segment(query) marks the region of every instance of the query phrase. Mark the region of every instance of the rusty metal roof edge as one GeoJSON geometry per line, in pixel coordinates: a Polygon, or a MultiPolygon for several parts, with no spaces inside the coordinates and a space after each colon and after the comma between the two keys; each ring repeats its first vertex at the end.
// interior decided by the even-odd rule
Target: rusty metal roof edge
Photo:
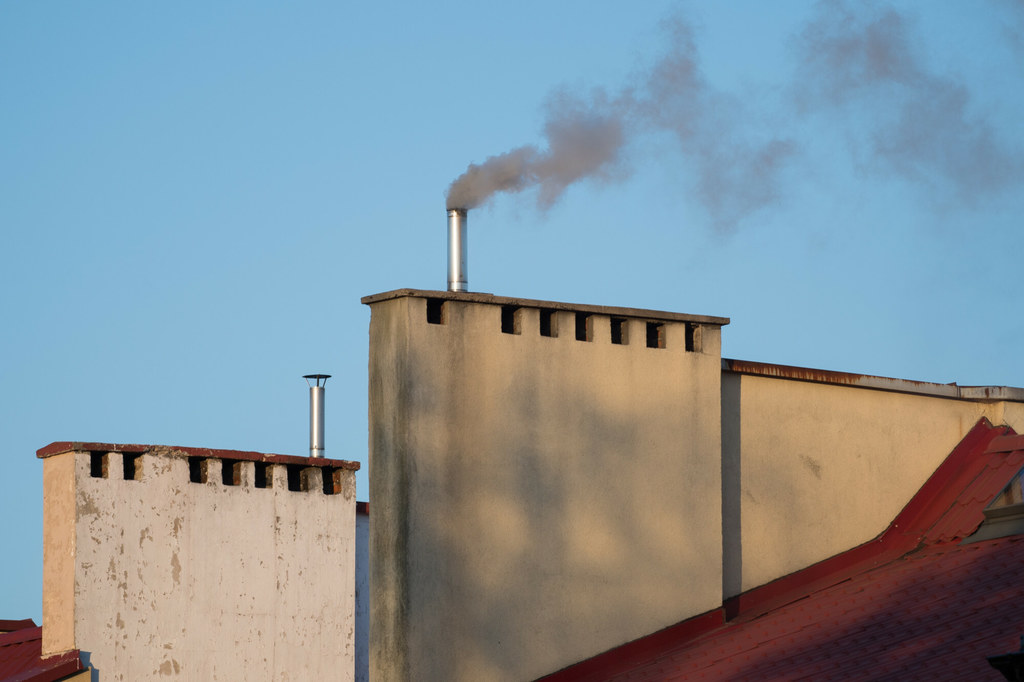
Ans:
{"type": "Polygon", "coordinates": [[[722,358],[722,370],[741,374],[881,390],[947,398],[977,401],[997,401],[1024,402],[1024,388],[997,386],[960,386],[955,383],[943,384],[869,375],[722,358]]]}
{"type": "Polygon", "coordinates": [[[999,401],[1024,402],[1024,388],[1001,386],[959,386],[960,392],[962,398],[985,401],[999,401]]]}
{"type": "Polygon", "coordinates": [[[41,459],[69,452],[108,452],[135,453],[158,452],[164,454],[234,460],[257,461],[284,464],[301,464],[314,467],[330,467],[355,471],[360,469],[360,464],[354,461],[324,458],[246,451],[178,446],[57,441],[37,450],[36,456],[41,459]]]}
{"type": "Polygon", "coordinates": [[[653,320],[690,322],[721,326],[729,324],[731,319],[724,317],[690,314],[645,309],[559,302],[499,296],[493,294],[477,292],[454,292],[403,288],[367,296],[360,299],[363,304],[370,305],[388,300],[405,297],[430,298],[495,305],[512,305],[522,307],[579,312],[653,320]]]}

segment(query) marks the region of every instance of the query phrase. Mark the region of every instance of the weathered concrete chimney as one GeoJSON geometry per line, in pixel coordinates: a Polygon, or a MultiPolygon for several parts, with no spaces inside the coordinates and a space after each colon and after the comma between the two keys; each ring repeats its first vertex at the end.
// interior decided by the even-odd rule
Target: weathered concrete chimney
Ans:
{"type": "Polygon", "coordinates": [[[454,292],[461,292],[468,291],[468,252],[467,229],[467,209],[461,208],[454,208],[447,211],[448,219],[448,269],[447,290],[454,292]]]}
{"type": "Polygon", "coordinates": [[[721,328],[726,318],[499,297],[478,293],[401,290],[363,298],[371,308],[369,375],[370,454],[373,519],[370,530],[371,677],[382,680],[448,680],[533,679],[721,605],[721,328]]]}
{"type": "Polygon", "coordinates": [[[103,680],[159,678],[273,680],[354,680],[355,472],[360,465],[349,461],[202,448],[58,442],[36,452],[43,461],[43,656],[76,649],[90,653],[90,664],[103,680]],[[311,579],[328,571],[329,579],[311,579]]]}

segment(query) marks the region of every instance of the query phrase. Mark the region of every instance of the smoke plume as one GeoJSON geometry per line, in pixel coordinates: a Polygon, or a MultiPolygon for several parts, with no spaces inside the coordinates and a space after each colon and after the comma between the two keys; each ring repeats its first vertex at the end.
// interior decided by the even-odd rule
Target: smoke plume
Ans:
{"type": "Polygon", "coordinates": [[[898,176],[933,190],[950,190],[968,202],[980,195],[997,192],[1019,182],[1024,175],[1024,164],[983,116],[972,112],[970,89],[953,78],[930,71],[916,58],[911,37],[912,21],[892,8],[868,10],[858,4],[855,11],[841,1],[824,2],[797,42],[800,61],[796,94],[801,111],[840,118],[845,114],[854,115],[859,123],[851,137],[856,151],[873,169],[898,176]]]}
{"type": "Polygon", "coordinates": [[[557,92],[549,99],[544,134],[548,147],[543,152],[530,144],[487,159],[481,164],[470,164],[466,172],[451,184],[447,196],[447,208],[475,208],[498,192],[517,193],[535,186],[538,190],[537,203],[543,209],[550,208],[570,185],[583,178],[608,177],[619,160],[619,154],[625,140],[624,100],[612,103],[603,91],[597,90],[588,102],[565,91],[557,92]]]}
{"type": "Polygon", "coordinates": [[[536,202],[541,211],[553,206],[570,186],[582,180],[614,180],[628,177],[627,156],[632,142],[641,135],[669,137],[680,157],[679,193],[703,208],[714,227],[727,232],[758,211],[773,205],[784,195],[786,174],[799,162],[808,162],[809,140],[803,140],[805,118],[820,116],[851,143],[851,156],[872,169],[908,180],[940,197],[952,194],[966,200],[1013,186],[1024,177],[1024,157],[1008,146],[985,117],[973,111],[970,89],[954,78],[928,70],[916,56],[912,21],[896,10],[867,3],[850,5],[843,0],[827,0],[819,4],[793,42],[796,59],[793,83],[778,89],[782,96],[766,103],[749,91],[742,98],[716,89],[704,77],[691,27],[679,18],[664,22],[668,43],[663,55],[615,94],[596,89],[587,99],[559,91],[547,101],[543,149],[528,144],[472,165],[450,185],[447,195],[448,208],[475,208],[498,194],[536,190],[536,202]]]}
{"type": "Polygon", "coordinates": [[[691,27],[680,19],[665,21],[665,28],[671,38],[668,51],[646,75],[639,119],[650,130],[672,134],[684,159],[696,178],[692,185],[683,189],[703,206],[715,227],[727,232],[751,214],[774,203],[780,195],[782,178],[788,164],[795,158],[799,146],[796,141],[772,129],[765,130],[761,121],[764,117],[751,109],[748,103],[712,87],[703,76],[691,27]]]}
{"type": "Polygon", "coordinates": [[[666,54],[649,69],[636,77],[637,85],[624,87],[614,96],[596,89],[587,100],[561,90],[549,99],[543,131],[547,146],[542,150],[529,144],[471,165],[448,187],[447,208],[475,208],[499,193],[516,193],[536,188],[538,208],[545,210],[554,205],[570,185],[585,179],[606,181],[625,179],[629,174],[623,153],[637,135],[644,132],[670,132],[696,168],[696,186],[692,189],[717,226],[727,229],[751,212],[772,202],[777,195],[777,177],[795,147],[792,142],[778,139],[750,140],[739,133],[749,127],[741,103],[712,89],[699,71],[697,52],[689,26],[679,19],[666,24],[670,44],[666,54]]]}

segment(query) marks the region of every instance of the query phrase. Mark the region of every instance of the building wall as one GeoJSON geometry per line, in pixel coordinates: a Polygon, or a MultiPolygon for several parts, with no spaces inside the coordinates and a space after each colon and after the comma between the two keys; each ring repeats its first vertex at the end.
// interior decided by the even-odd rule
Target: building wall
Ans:
{"type": "Polygon", "coordinates": [[[723,592],[727,598],[795,571],[879,536],[976,421],[984,416],[995,424],[1007,424],[1024,431],[1024,404],[1019,402],[962,400],[941,396],[763,376],[752,376],[726,371],[722,377],[723,557],[723,592]]]}
{"type": "Polygon", "coordinates": [[[576,312],[571,306],[472,295],[403,291],[364,299],[372,308],[370,335],[370,455],[372,623],[371,672],[375,680],[529,680],[719,605],[721,598],[720,325],[727,320],[614,309],[590,309],[590,342],[575,339],[576,312]],[[665,348],[647,347],[647,324],[654,317],[661,325],[665,348]],[[541,336],[541,309],[552,311],[556,336],[541,336]],[[612,344],[613,320],[620,320],[628,344],[612,344]]]}
{"type": "Polygon", "coordinates": [[[167,676],[196,680],[270,680],[353,679],[353,643],[355,508],[353,464],[320,459],[332,478],[326,494],[320,467],[297,470],[302,490],[290,490],[286,464],[271,465],[269,487],[254,486],[255,463],[212,457],[193,460],[203,471],[207,482],[191,483],[189,456],[170,448],[150,448],[140,453],[100,452],[81,449],[44,455],[44,653],[80,648],[102,680],[138,680],[167,676]],[[124,457],[134,460],[135,479],[124,478],[124,457]],[[229,467],[231,486],[224,483],[221,465],[229,467]]]}

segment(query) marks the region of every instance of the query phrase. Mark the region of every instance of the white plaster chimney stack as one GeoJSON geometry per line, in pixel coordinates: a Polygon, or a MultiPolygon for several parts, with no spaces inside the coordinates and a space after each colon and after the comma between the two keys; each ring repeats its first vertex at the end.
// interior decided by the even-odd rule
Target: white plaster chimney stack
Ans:
{"type": "Polygon", "coordinates": [[[326,380],[332,375],[318,374],[304,375],[310,390],[310,457],[319,458],[324,456],[324,409],[326,380]]]}
{"type": "Polygon", "coordinates": [[[468,248],[467,225],[467,208],[451,208],[447,210],[448,222],[448,274],[447,289],[454,292],[463,291],[468,291],[468,248]]]}

